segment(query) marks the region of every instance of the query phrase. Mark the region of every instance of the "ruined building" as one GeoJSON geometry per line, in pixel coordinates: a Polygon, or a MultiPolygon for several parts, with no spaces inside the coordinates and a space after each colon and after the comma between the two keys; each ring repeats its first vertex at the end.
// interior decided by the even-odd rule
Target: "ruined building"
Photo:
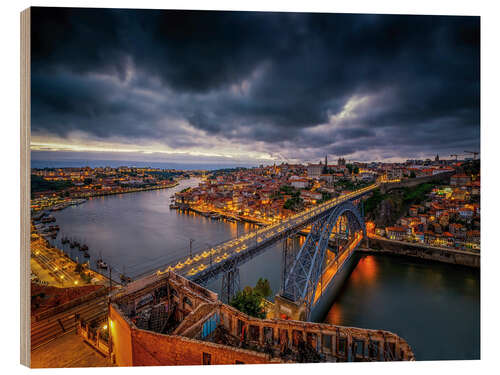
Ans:
{"type": "Polygon", "coordinates": [[[108,324],[110,328],[112,361],[121,366],[220,364],[306,362],[372,361],[414,360],[413,352],[405,340],[390,332],[378,330],[372,330],[290,320],[253,318],[219,301],[216,294],[172,272],[157,275],[152,275],[133,282],[110,297],[108,324]]]}

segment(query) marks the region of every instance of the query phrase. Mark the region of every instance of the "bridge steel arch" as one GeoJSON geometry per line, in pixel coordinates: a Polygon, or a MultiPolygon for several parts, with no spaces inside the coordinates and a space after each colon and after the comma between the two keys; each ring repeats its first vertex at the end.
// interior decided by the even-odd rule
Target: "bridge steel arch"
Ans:
{"type": "Polygon", "coordinates": [[[358,230],[362,230],[364,235],[366,230],[363,217],[351,201],[346,201],[341,204],[334,207],[330,214],[322,217],[313,223],[311,230],[307,237],[305,242],[299,251],[287,276],[282,291],[282,296],[290,300],[297,302],[305,302],[307,309],[307,315],[309,315],[312,308],[312,304],[318,283],[324,270],[323,268],[329,239],[338,219],[343,215],[347,216],[349,232],[354,232],[358,230]]]}

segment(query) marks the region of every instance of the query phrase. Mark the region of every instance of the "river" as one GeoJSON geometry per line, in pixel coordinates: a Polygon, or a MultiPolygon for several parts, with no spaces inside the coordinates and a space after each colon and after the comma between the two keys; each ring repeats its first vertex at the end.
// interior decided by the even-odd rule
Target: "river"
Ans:
{"type": "Polygon", "coordinates": [[[480,351],[480,279],[478,270],[464,267],[397,256],[357,254],[358,262],[327,315],[325,321],[333,324],[366,328],[384,329],[397,334],[406,339],[411,346],[418,360],[442,360],[479,359],[480,351]]]}
{"type": "MultiPolygon", "coordinates": [[[[479,272],[465,268],[388,256],[364,255],[358,257],[358,263],[326,317],[325,321],[342,325],[389,330],[402,336],[410,343],[418,359],[474,359],[479,357],[479,272]]],[[[170,196],[186,187],[198,185],[199,179],[181,180],[179,185],[173,188],[92,198],[82,205],[70,207],[54,213],[62,232],[53,243],[79,261],[88,261],[93,269],[99,256],[113,268],[113,278],[117,280],[120,274],[124,273],[133,278],[166,265],[188,255],[190,239],[194,240],[192,247],[194,253],[254,229],[256,225],[213,220],[193,213],[188,214],[169,209],[170,196]],[[83,259],[82,253],[59,242],[64,235],[88,244],[90,259],[83,259]]],[[[240,286],[254,285],[260,276],[269,280],[274,293],[278,293],[281,283],[281,264],[282,242],[270,246],[268,250],[240,267],[240,286]]],[[[219,278],[207,284],[210,289],[219,292],[221,282],[219,278]]],[[[299,247],[302,241],[295,239],[294,246],[299,247]]]]}

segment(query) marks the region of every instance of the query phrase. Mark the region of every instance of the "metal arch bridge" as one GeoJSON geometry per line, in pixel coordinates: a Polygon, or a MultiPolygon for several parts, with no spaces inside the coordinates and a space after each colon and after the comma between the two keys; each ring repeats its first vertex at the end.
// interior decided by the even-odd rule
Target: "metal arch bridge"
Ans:
{"type": "MultiPolygon", "coordinates": [[[[304,303],[306,307],[306,318],[309,318],[311,310],[317,300],[322,295],[321,291],[324,286],[322,277],[324,272],[328,269],[331,264],[327,259],[326,255],[328,247],[328,242],[335,228],[340,217],[345,215],[347,219],[348,232],[353,234],[354,241],[349,244],[342,252],[336,251],[333,260],[343,262],[348,254],[355,249],[362,237],[360,233],[366,234],[366,230],[363,216],[357,208],[349,200],[334,206],[333,210],[327,210],[328,214],[321,217],[313,223],[311,230],[307,237],[305,242],[297,254],[290,269],[287,273],[282,289],[281,296],[291,301],[304,303]],[[316,293],[319,285],[320,293],[316,293]]],[[[334,273],[342,265],[337,264],[334,273]]],[[[327,286],[330,280],[326,280],[327,286]]]]}
{"type": "MultiPolygon", "coordinates": [[[[204,284],[221,274],[231,277],[231,273],[239,266],[262,252],[272,243],[295,233],[299,230],[312,224],[314,229],[309,237],[316,238],[319,228],[324,228],[325,223],[329,223],[334,219],[332,215],[347,203],[353,207],[352,202],[369,193],[380,186],[379,181],[369,186],[332,199],[319,205],[296,214],[284,221],[264,227],[206,250],[192,257],[183,260],[169,266],[164,270],[157,270],[158,274],[169,271],[173,271],[199,284],[204,284]]],[[[297,289],[301,279],[297,272],[297,276],[290,283],[290,287],[294,284],[293,295],[297,289]]],[[[347,211],[352,213],[359,219],[360,217],[357,210],[351,208],[347,211]]],[[[328,242],[325,233],[321,240],[328,242]]],[[[306,267],[307,260],[303,260],[302,267],[306,267]]],[[[305,250],[300,252],[304,256],[309,252],[305,250]]],[[[307,285],[315,278],[309,277],[307,285]]],[[[358,220],[364,229],[364,225],[361,220],[358,220]]],[[[312,275],[316,275],[316,269],[312,275]]],[[[234,290],[229,292],[230,296],[234,290]]],[[[296,269],[299,269],[297,264],[296,269]]]]}

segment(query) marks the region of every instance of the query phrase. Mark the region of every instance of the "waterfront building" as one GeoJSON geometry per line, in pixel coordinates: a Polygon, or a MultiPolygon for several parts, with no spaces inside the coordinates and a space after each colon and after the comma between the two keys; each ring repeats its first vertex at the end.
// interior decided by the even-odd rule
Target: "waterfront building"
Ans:
{"type": "Polygon", "coordinates": [[[392,227],[387,227],[385,228],[385,232],[388,238],[394,240],[403,240],[406,235],[407,235],[407,229],[401,226],[394,226],[392,227]]]}

